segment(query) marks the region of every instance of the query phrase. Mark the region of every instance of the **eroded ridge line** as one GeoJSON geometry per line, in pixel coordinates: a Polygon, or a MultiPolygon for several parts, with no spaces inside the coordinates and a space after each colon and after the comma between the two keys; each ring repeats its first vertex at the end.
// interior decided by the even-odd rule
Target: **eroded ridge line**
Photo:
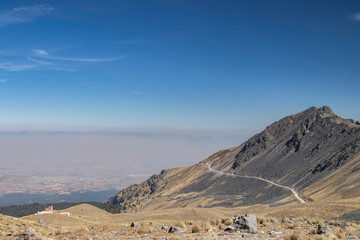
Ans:
{"type": "Polygon", "coordinates": [[[246,178],[250,178],[259,180],[264,181],[271,184],[285,189],[290,190],[296,199],[301,203],[305,203],[305,202],[298,194],[294,189],[287,186],[281,185],[266,179],[260,177],[252,176],[242,176],[234,174],[228,173],[221,171],[212,169],[210,164],[208,163],[206,163],[210,171],[222,174],[229,175],[237,177],[246,178]]]}

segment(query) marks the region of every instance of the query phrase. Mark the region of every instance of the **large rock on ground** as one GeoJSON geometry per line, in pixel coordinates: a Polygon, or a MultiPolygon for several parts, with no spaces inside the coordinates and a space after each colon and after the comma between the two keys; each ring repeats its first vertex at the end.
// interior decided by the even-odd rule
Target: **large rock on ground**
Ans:
{"type": "Polygon", "coordinates": [[[235,223],[232,225],[235,229],[240,230],[244,230],[251,233],[258,233],[257,224],[256,216],[255,215],[251,215],[245,214],[247,215],[242,215],[236,216],[235,223]]]}
{"type": "Polygon", "coordinates": [[[348,235],[346,238],[346,239],[351,240],[358,240],[360,239],[356,236],[348,235]]]}
{"type": "Polygon", "coordinates": [[[169,233],[180,232],[185,232],[185,230],[186,229],[175,226],[171,226],[169,230],[169,233]]]}
{"type": "Polygon", "coordinates": [[[134,227],[135,228],[140,227],[140,223],[136,222],[132,222],[130,227],[134,227]]]}
{"type": "Polygon", "coordinates": [[[35,231],[30,227],[29,228],[25,230],[22,234],[23,235],[16,240],[41,240],[37,235],[35,231]]]}
{"type": "Polygon", "coordinates": [[[40,219],[39,221],[38,219],[38,223],[44,226],[47,226],[47,224],[44,220],[40,219]]]}
{"type": "Polygon", "coordinates": [[[334,234],[333,230],[329,227],[325,225],[321,226],[322,225],[319,225],[316,232],[318,233],[316,234],[323,234],[328,233],[332,235],[334,235],[334,234]]]}

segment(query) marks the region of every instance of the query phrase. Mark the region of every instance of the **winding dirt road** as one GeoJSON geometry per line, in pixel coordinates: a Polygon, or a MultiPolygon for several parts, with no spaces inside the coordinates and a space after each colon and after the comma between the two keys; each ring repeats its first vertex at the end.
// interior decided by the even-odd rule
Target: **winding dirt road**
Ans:
{"type": "Polygon", "coordinates": [[[301,203],[305,203],[305,201],[300,197],[299,196],[297,192],[292,188],[282,185],[276,183],[269,180],[254,176],[242,176],[234,174],[224,172],[217,170],[212,169],[210,164],[208,163],[206,163],[209,170],[213,172],[222,174],[229,175],[235,177],[246,178],[250,178],[259,180],[264,181],[271,184],[279,187],[284,188],[291,191],[295,198],[301,203]]]}

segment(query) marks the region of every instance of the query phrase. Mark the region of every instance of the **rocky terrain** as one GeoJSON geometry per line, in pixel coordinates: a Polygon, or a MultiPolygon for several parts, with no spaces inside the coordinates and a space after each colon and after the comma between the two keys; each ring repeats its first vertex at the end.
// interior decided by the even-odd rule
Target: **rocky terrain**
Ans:
{"type": "Polygon", "coordinates": [[[302,112],[284,118],[270,125],[263,131],[237,147],[222,150],[192,166],[165,170],[141,183],[133,185],[121,191],[108,201],[108,209],[114,212],[130,212],[155,209],[181,207],[208,207],[223,206],[227,207],[244,206],[258,204],[269,204],[273,205],[284,204],[294,201],[302,202],[309,201],[318,201],[326,199],[339,199],[360,197],[360,123],[335,115],[329,107],[325,106],[320,108],[312,107],[302,112]]]}
{"type": "MultiPolygon", "coordinates": [[[[61,211],[55,211],[51,214],[39,215],[32,215],[21,218],[13,218],[0,215],[0,239],[28,239],[32,240],[49,239],[149,239],[193,239],[250,239],[254,240],[267,239],[283,239],[287,240],[294,239],[300,240],[309,239],[323,240],[328,239],[358,239],[360,232],[359,223],[333,220],[322,220],[319,214],[325,208],[310,204],[309,211],[302,211],[299,204],[291,207],[296,212],[288,212],[289,208],[281,207],[273,207],[272,210],[266,209],[266,215],[263,207],[249,208],[223,209],[219,208],[211,209],[178,209],[125,214],[110,214],[93,206],[82,204],[62,211],[71,212],[71,216],[63,216],[59,214],[61,211]],[[254,212],[256,214],[243,214],[247,211],[254,212]],[[305,216],[311,212],[314,217],[305,216]],[[235,215],[229,212],[239,212],[235,215]]],[[[343,211],[337,205],[331,205],[333,211],[325,213],[321,217],[328,217],[343,211]]]]}

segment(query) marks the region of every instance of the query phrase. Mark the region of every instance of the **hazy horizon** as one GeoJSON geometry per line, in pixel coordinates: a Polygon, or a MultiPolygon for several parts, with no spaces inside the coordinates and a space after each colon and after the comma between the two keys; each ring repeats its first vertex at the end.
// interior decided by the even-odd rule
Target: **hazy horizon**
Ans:
{"type": "Polygon", "coordinates": [[[112,189],[121,189],[142,180],[165,169],[190,165],[199,161],[218,150],[238,145],[250,135],[252,131],[224,132],[203,132],[192,133],[188,131],[178,131],[166,132],[161,132],[79,132],[5,132],[0,133],[0,160],[1,164],[0,173],[2,180],[0,184],[0,194],[25,191],[32,193],[51,193],[77,191],[98,191],[112,189]]]}

